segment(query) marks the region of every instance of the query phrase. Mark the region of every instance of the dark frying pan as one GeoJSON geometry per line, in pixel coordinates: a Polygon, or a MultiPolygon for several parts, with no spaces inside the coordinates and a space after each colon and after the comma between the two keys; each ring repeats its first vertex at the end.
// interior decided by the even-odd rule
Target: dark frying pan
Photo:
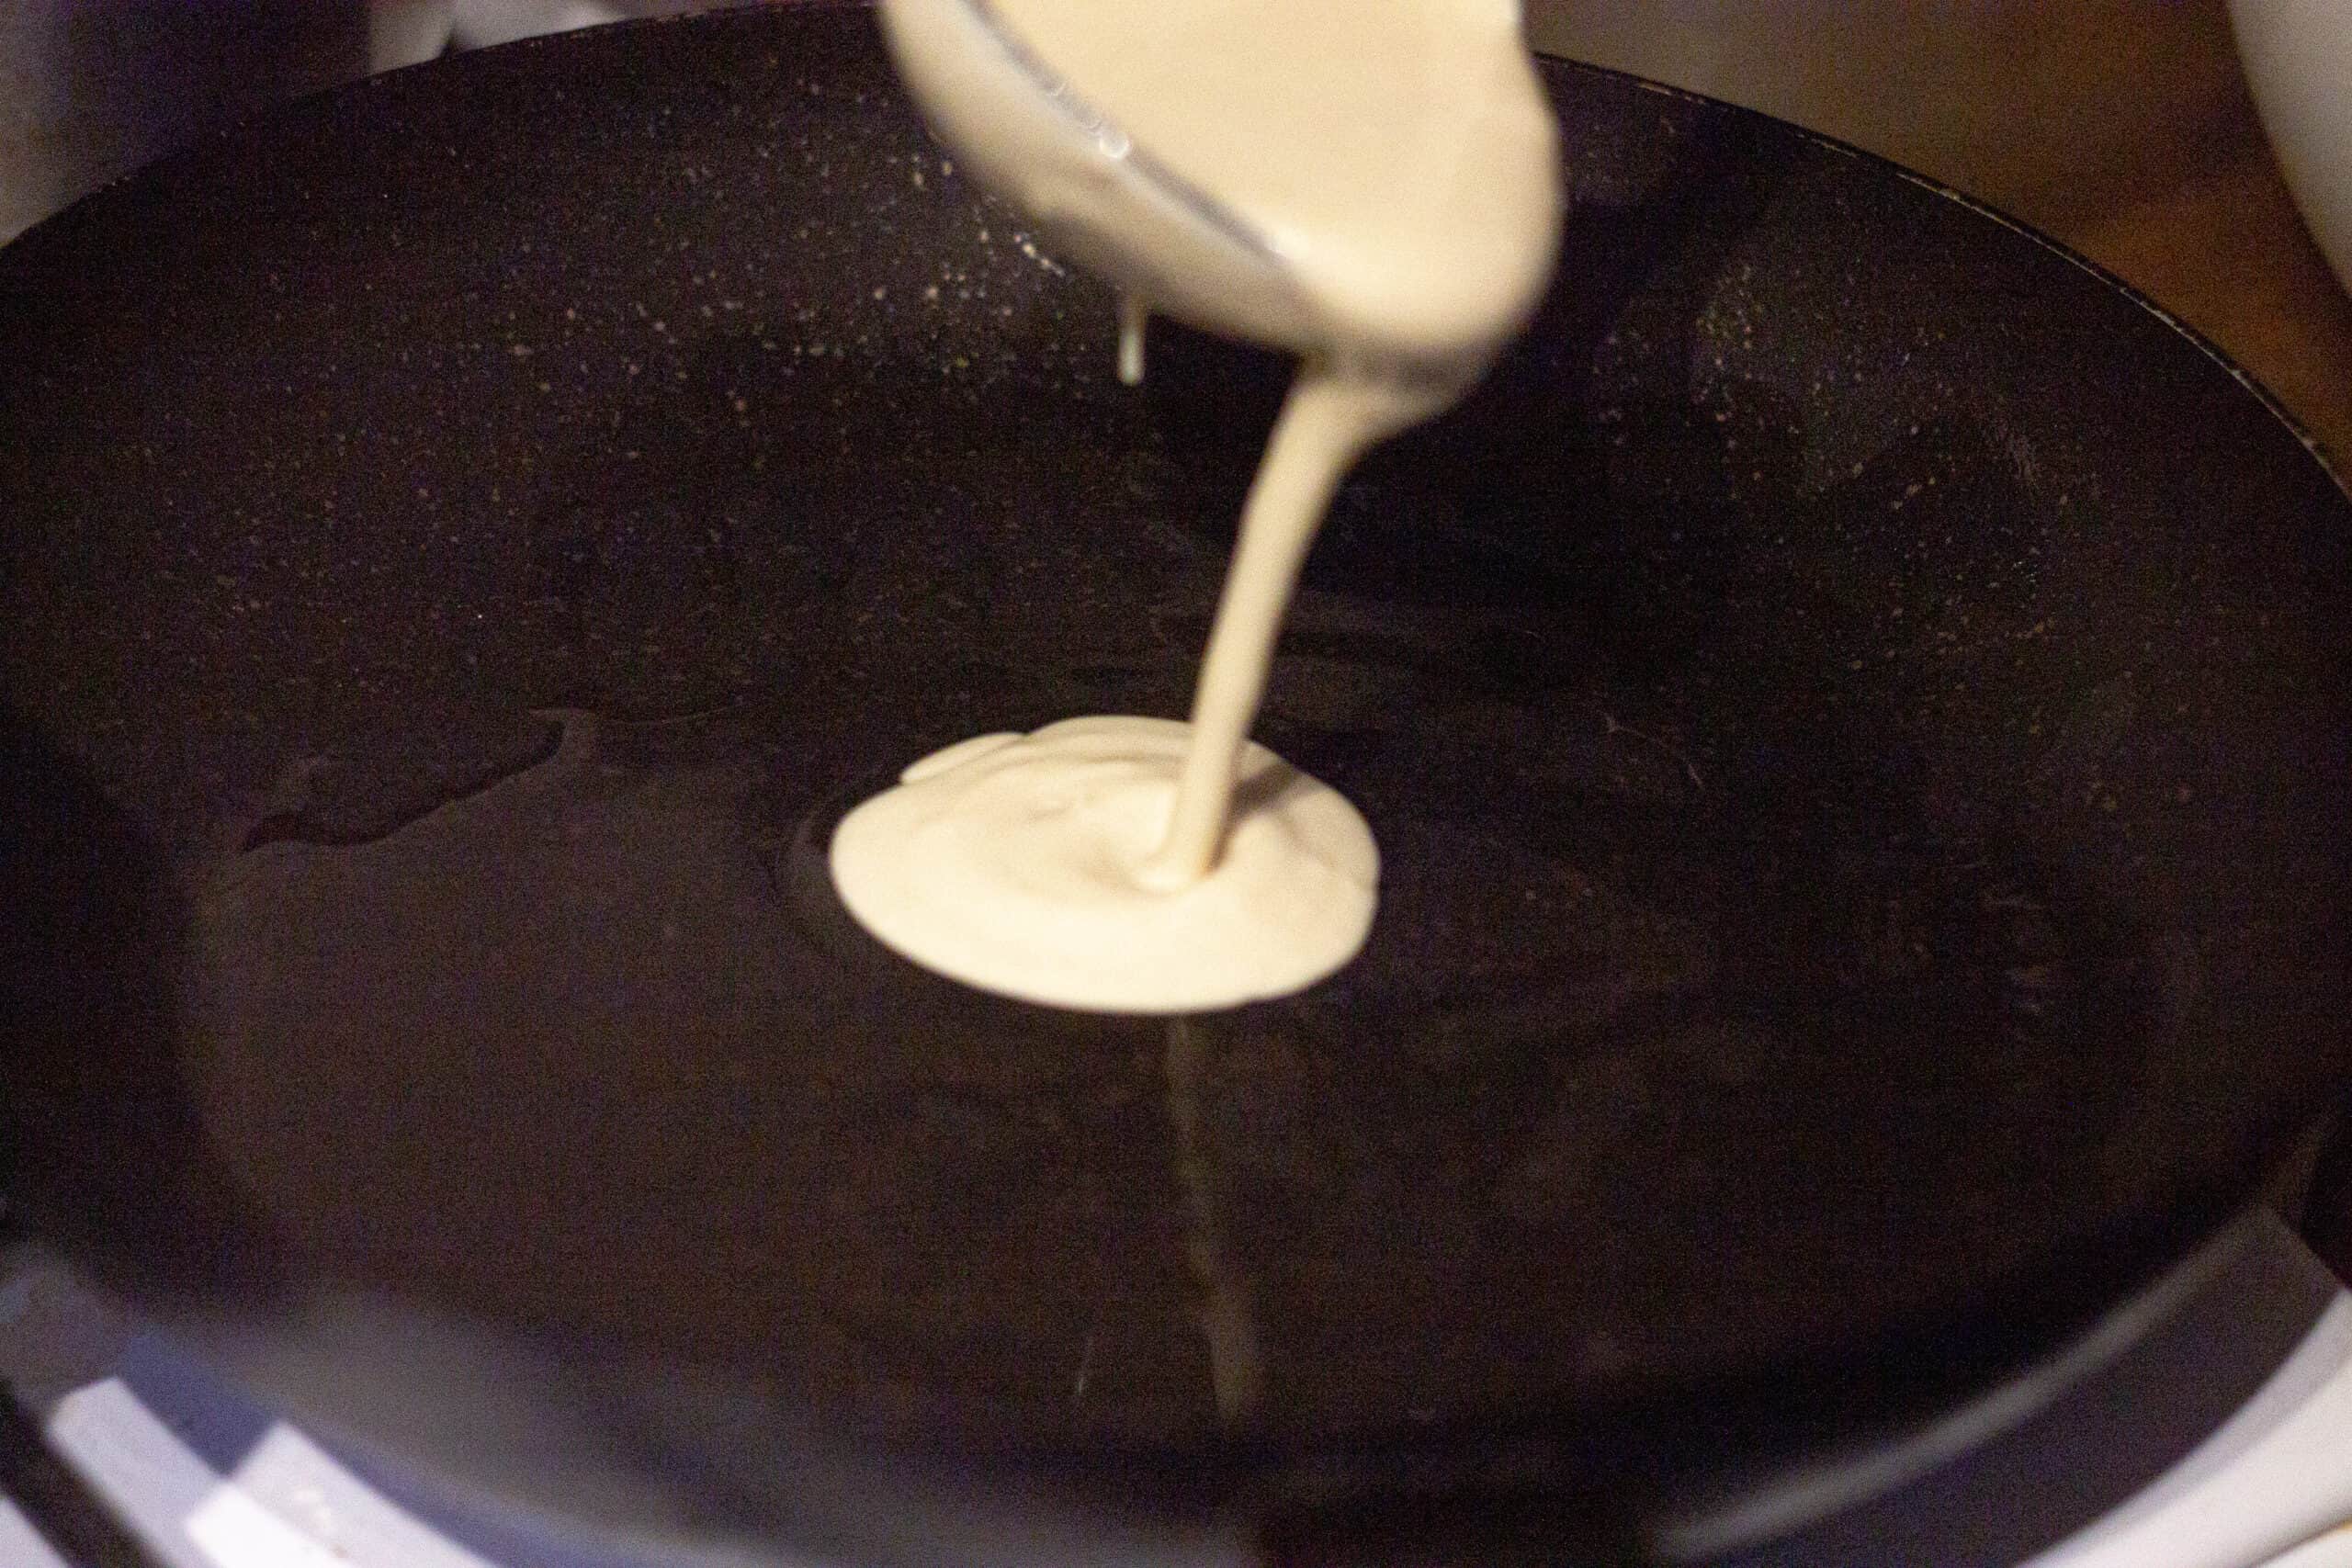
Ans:
{"type": "Polygon", "coordinates": [[[901,1520],[1010,1517],[1001,1558],[1045,1519],[1261,1523],[1310,1558],[1318,1518],[1429,1522],[1445,1497],[1495,1528],[1619,1539],[1692,1473],[1752,1472],[1930,1416],[2073,1341],[2237,1213],[2346,1080],[2352,507],[2278,412],[2205,346],[2085,265],[1935,187],[1767,120],[1589,70],[1551,65],[1575,196],[1558,284],[1534,329],[1466,406],[1377,454],[1346,489],[1307,575],[1261,733],[1364,807],[1387,857],[1381,924],[1361,963],[1299,998],[1175,1022],[1070,1017],[984,998],[909,970],[842,920],[820,870],[831,819],[898,764],[962,735],[1089,711],[1182,712],[1236,509],[1285,374],[1270,355],[1169,330],[1139,392],[1111,378],[1112,304],[956,176],[901,103],[862,11],[800,7],[584,34],[435,65],[316,98],[86,200],[0,255],[0,471],[9,810],[6,1132],[26,1209],[90,1269],[296,1408],[379,1451],[657,1533],[800,1540],[884,1560],[933,1560],[901,1520]],[[1063,1512],[986,1509],[1013,1483],[1044,1486],[1063,1512]]]}

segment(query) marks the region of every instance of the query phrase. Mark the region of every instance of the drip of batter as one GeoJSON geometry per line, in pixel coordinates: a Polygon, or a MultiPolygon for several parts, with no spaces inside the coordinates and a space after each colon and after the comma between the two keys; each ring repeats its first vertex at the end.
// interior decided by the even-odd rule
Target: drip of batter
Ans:
{"type": "MultiPolygon", "coordinates": [[[[1286,605],[1331,493],[1365,448],[1453,402],[1533,307],[1555,258],[1559,202],[1554,127],[1521,42],[1512,0],[885,0],[883,15],[902,70],[939,128],[991,182],[1065,231],[1149,248],[1168,297],[1149,304],[1298,351],[1304,359],[1250,495],[1189,726],[1130,716],[1074,719],[1023,737],[984,737],[926,759],[840,824],[830,852],[835,885],[855,918],[905,956],[980,987],[1049,1005],[1173,1013],[1301,990],[1348,962],[1368,934],[1376,899],[1377,857],[1368,828],[1342,796],[1249,741],[1286,605]],[[1176,225],[1035,119],[969,53],[1001,36],[1056,78],[1055,106],[1150,164],[1161,186],[1206,198],[1176,225]],[[1254,248],[1185,242],[1198,210],[1213,210],[1252,239],[1254,248]]],[[[1140,377],[1145,299],[1123,308],[1121,376],[1140,377]]]]}
{"type": "Polygon", "coordinates": [[[1122,383],[1128,386],[1139,385],[1144,378],[1146,360],[1146,344],[1149,312],[1148,303],[1137,294],[1128,292],[1121,296],[1117,358],[1117,373],[1122,383]]]}

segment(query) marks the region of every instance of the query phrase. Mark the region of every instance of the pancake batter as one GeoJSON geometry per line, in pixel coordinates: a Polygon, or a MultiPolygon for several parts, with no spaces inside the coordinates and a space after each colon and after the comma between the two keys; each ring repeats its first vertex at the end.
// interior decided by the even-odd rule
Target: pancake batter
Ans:
{"type": "MultiPolygon", "coordinates": [[[[1204,326],[1246,332],[1302,354],[1303,363],[1251,491],[1188,727],[1144,717],[1093,717],[965,743],[910,767],[899,785],[851,812],[835,833],[830,862],[845,905],[876,937],[909,958],[980,987],[1038,1002],[1113,1011],[1183,1012],[1297,991],[1346,964],[1368,934],[1376,899],[1377,857],[1368,828],[1343,797],[1247,740],[1299,570],[1336,485],[1365,448],[1455,401],[1535,305],[1555,256],[1559,197],[1554,127],[1522,45],[1511,0],[886,0],[882,12],[902,70],[939,128],[986,176],[1035,212],[1149,254],[1144,265],[1191,267],[1170,290],[1204,326]],[[1155,178],[1199,195],[1261,248],[1188,248],[1106,170],[1110,146],[1149,157],[1155,178]],[[971,51],[1001,37],[1061,82],[1053,109],[1101,130],[1082,157],[1002,96],[1005,73],[971,70],[971,51]]],[[[1122,375],[1141,375],[1142,300],[1123,310],[1122,375]]]]}

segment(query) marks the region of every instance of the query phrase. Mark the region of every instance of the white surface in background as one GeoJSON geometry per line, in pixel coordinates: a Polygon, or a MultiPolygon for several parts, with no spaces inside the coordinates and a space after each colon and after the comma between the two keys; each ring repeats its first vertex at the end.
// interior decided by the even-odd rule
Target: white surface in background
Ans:
{"type": "Polygon", "coordinates": [[[281,99],[436,54],[447,40],[449,0],[240,0],[235,4],[191,5],[183,0],[0,0],[0,242],[95,189],[216,126],[281,99]]]}
{"type": "Polygon", "coordinates": [[[2026,1568],[2237,1568],[2262,1562],[2352,1517],[2352,1294],[2339,1293],[2300,1346],[2258,1393],[2177,1465],[2120,1508],[2029,1563],[2026,1568]]]}
{"type": "Polygon", "coordinates": [[[486,47],[536,36],[563,32],[618,20],[632,14],[632,9],[601,0],[456,0],[452,9],[452,41],[457,48],[486,47]]]}
{"type": "MultiPolygon", "coordinates": [[[[333,1545],[341,1568],[371,1568],[378,1563],[411,1568],[493,1568],[483,1557],[439,1534],[383,1497],[298,1429],[282,1422],[272,1425],[249,1454],[243,1459],[220,1493],[244,1497],[277,1519],[284,1519],[311,1539],[333,1545]]],[[[224,1563],[222,1568],[245,1568],[243,1563],[224,1563]]]]}
{"type": "Polygon", "coordinates": [[[366,0],[368,17],[368,70],[372,73],[394,69],[436,57],[449,45],[452,27],[452,0],[366,0]]]}
{"type": "Polygon", "coordinates": [[[2352,288],[2352,0],[2231,0],[2229,14],[2261,119],[2307,225],[2347,289],[2352,288]]]}
{"type": "Polygon", "coordinates": [[[2352,1525],[2346,1525],[2310,1542],[2266,1564],[2263,1568],[2352,1568],[2352,1525]]]}
{"type": "MultiPolygon", "coordinates": [[[[138,1540],[167,1568],[493,1568],[486,1561],[426,1527],[365,1485],[303,1436],[282,1425],[272,1427],[229,1477],[223,1477],[166,1427],[121,1380],[108,1377],[74,1392],[60,1402],[47,1427],[50,1444],[138,1540]]],[[[16,1558],[0,1555],[0,1564],[16,1568],[16,1558]]]]}
{"type": "Polygon", "coordinates": [[[753,3],[757,0],[441,0],[452,15],[451,46],[460,49],[479,48],[628,19],[677,15],[753,3]]]}
{"type": "MultiPolygon", "coordinates": [[[[46,1428],[51,1448],[164,1568],[493,1568],[492,1564],[401,1510],[300,1432],[283,1424],[272,1426],[227,1477],[217,1473],[119,1378],[106,1377],[75,1390],[57,1404],[46,1428]]],[[[2340,1294],[2260,1393],[2172,1472],[2112,1514],[2027,1565],[2035,1568],[2352,1568],[2352,1532],[2324,1533],[2352,1516],[2352,1294],[2340,1294]]],[[[0,1564],[7,1568],[66,1568],[24,1525],[0,1498],[0,1564]]]]}
{"type": "Polygon", "coordinates": [[[232,1485],[217,1486],[185,1521],[187,1535],[220,1568],[336,1568],[349,1560],[310,1540],[232,1485]]]}
{"type": "Polygon", "coordinates": [[[71,1568],[38,1533],[18,1507],[6,1496],[0,1496],[0,1563],[9,1568],[71,1568]]]}
{"type": "Polygon", "coordinates": [[[679,14],[747,0],[236,0],[236,4],[190,4],[184,0],[0,0],[0,243],[96,188],[221,123],[264,108],[274,101],[433,58],[448,47],[472,48],[638,17],[679,14]]]}

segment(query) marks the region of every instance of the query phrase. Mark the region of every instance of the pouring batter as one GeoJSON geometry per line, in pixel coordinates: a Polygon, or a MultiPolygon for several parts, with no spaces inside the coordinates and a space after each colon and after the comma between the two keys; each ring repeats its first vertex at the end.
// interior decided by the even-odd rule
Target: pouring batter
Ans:
{"type": "MultiPolygon", "coordinates": [[[[830,851],[834,881],[852,914],[901,954],[973,985],[1035,1001],[1107,1010],[1185,1012],[1301,990],[1348,962],[1368,934],[1376,900],[1377,854],[1363,820],[1340,795],[1248,741],[1299,570],[1337,483],[1365,448],[1455,401],[1533,308],[1555,256],[1559,199],[1555,130],[1521,44],[1514,0],[886,0],[882,13],[901,70],[944,138],[1082,257],[1174,314],[1300,353],[1303,363],[1250,492],[1188,728],[1148,717],[1095,717],[967,742],[922,761],[842,822],[830,851]]],[[[1124,317],[1125,361],[1139,370],[1140,306],[1124,317]]]]}

